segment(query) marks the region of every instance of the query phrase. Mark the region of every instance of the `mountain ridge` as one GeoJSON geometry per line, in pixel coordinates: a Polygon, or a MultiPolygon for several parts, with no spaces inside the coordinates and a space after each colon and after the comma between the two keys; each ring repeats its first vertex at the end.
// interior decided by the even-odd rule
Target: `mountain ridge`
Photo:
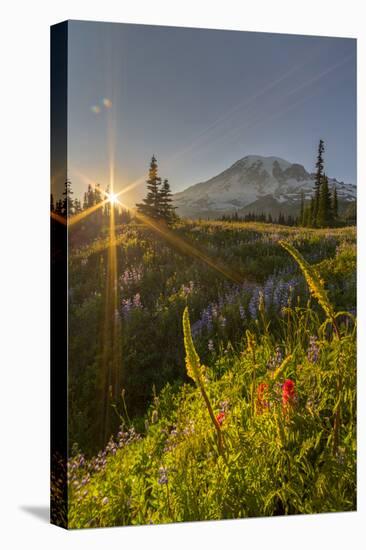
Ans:
{"type": "MultiPolygon", "coordinates": [[[[304,193],[305,200],[310,200],[314,185],[314,173],[308,172],[300,163],[292,163],[282,158],[274,156],[248,155],[235,162],[229,167],[220,173],[205,181],[194,184],[182,191],[173,195],[173,200],[179,214],[188,217],[215,217],[236,212],[243,214],[250,211],[278,215],[279,211],[294,214],[300,210],[301,193],[304,193]]],[[[340,204],[344,207],[356,200],[356,186],[328,177],[330,188],[336,187],[340,204]]]]}

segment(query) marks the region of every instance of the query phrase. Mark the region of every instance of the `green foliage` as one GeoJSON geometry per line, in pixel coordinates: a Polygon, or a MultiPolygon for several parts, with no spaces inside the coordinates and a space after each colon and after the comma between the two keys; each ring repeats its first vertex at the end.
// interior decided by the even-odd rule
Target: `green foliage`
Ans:
{"type": "Polygon", "coordinates": [[[188,376],[196,383],[198,387],[204,385],[204,373],[203,368],[200,364],[200,360],[193,343],[190,324],[189,317],[188,307],[186,307],[183,314],[183,327],[184,341],[186,356],[186,367],[188,376]]]}
{"type": "MultiPolygon", "coordinates": [[[[277,331],[267,309],[262,309],[263,325],[272,328],[266,332],[255,321],[242,331],[234,346],[222,345],[204,370],[197,353],[186,308],[183,315],[183,332],[188,376],[196,383],[177,386],[167,385],[153,396],[139,435],[133,426],[138,424],[133,418],[97,457],[86,459],[78,450],[68,464],[69,486],[69,526],[73,528],[144,524],[354,510],[356,505],[356,339],[353,322],[341,324],[338,339],[323,329],[322,314],[312,309],[310,301],[287,306],[277,331]],[[203,396],[202,387],[208,398],[212,413],[216,419],[220,417],[220,429],[224,443],[223,452],[217,452],[217,429],[203,396]],[[290,400],[284,389],[290,380],[295,390],[290,400]]],[[[294,246],[287,243],[280,243],[297,261],[312,292],[327,316],[337,316],[319,275],[294,246]]],[[[322,262],[323,273],[335,266],[341,271],[351,253],[349,243],[338,247],[336,257],[322,262]]],[[[192,295],[185,295],[181,301],[191,300],[190,310],[194,309],[195,302],[192,295]]],[[[181,298],[170,296],[170,308],[181,298]]]]}
{"type": "Polygon", "coordinates": [[[303,257],[296,248],[289,243],[284,241],[280,241],[280,245],[291,254],[291,255],[298,263],[304,274],[311,293],[319,302],[329,319],[333,320],[335,316],[333,307],[329,301],[326,290],[325,290],[323,281],[317,272],[303,257]]]}
{"type": "MultiPolygon", "coordinates": [[[[119,348],[115,358],[118,365],[118,386],[125,389],[125,400],[130,418],[144,424],[143,419],[152,400],[152,387],[159,393],[168,382],[178,388],[188,380],[185,365],[184,343],[181,336],[183,310],[189,304],[194,345],[203,364],[208,365],[214,376],[221,376],[229,368],[232,357],[238,350],[245,331],[249,330],[256,341],[264,329],[263,320],[252,318],[249,307],[257,289],[267,287],[275,274],[278,293],[286,285],[296,284],[291,293],[291,307],[285,312],[288,302],[287,298],[276,306],[264,296],[265,324],[273,345],[282,338],[288,350],[307,337],[293,307],[302,307],[301,316],[306,319],[313,334],[322,323],[321,312],[318,307],[307,308],[308,292],[300,270],[278,243],[279,239],[292,243],[309,264],[316,262],[322,277],[327,283],[327,294],[340,311],[353,311],[355,302],[355,232],[353,228],[303,229],[254,223],[196,222],[179,222],[173,232],[210,257],[215,264],[216,257],[244,280],[243,285],[229,284],[223,275],[195,257],[183,255],[160,238],[152,237],[151,232],[139,223],[131,222],[117,226],[116,235],[118,282],[118,314],[121,324],[119,348]],[[219,311],[210,324],[198,331],[195,327],[210,303],[219,311]]],[[[69,274],[69,336],[70,447],[76,442],[89,457],[106,444],[110,435],[118,431],[119,417],[111,410],[112,429],[104,435],[102,427],[101,402],[105,388],[103,384],[103,349],[106,336],[104,331],[106,282],[108,261],[109,235],[102,233],[99,238],[76,246],[73,241],[70,247],[69,274]]],[[[120,409],[124,408],[118,392],[113,402],[120,409]]],[[[346,322],[342,317],[336,320],[340,326],[346,322]]]]}
{"type": "Polygon", "coordinates": [[[357,283],[356,276],[356,244],[347,242],[344,242],[338,246],[334,256],[323,260],[317,267],[322,278],[327,282],[328,289],[328,294],[340,310],[348,309],[348,304],[356,304],[356,298],[357,283]]]}
{"type": "Polygon", "coordinates": [[[220,425],[213,411],[212,405],[206,391],[205,384],[205,377],[204,368],[201,366],[199,357],[195,349],[191,333],[191,328],[189,318],[188,306],[186,307],[183,314],[183,327],[184,341],[186,356],[186,366],[188,375],[193,379],[200,390],[213,424],[217,432],[219,453],[221,454],[223,450],[223,443],[220,425]]]}

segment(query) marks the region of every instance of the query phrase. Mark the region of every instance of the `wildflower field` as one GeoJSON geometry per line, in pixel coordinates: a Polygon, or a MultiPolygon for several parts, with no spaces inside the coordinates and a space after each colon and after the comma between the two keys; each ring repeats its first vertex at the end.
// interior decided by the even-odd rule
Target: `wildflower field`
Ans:
{"type": "Polygon", "coordinates": [[[81,230],[70,232],[69,290],[69,400],[68,523],[70,528],[128,525],[355,510],[356,501],[356,228],[310,229],[255,223],[200,221],[178,221],[173,228],[157,232],[134,220],[116,227],[112,245],[107,230],[95,240],[84,239],[81,230]]]}

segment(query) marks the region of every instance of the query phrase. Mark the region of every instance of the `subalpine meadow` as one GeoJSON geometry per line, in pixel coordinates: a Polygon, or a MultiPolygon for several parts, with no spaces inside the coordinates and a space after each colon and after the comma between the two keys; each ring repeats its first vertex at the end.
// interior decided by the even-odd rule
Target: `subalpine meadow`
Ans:
{"type": "Polygon", "coordinates": [[[356,236],[354,227],[318,229],[255,223],[177,220],[174,227],[165,229],[170,238],[133,219],[116,226],[113,248],[117,277],[110,282],[111,245],[107,227],[104,234],[79,245],[80,235],[88,231],[88,225],[71,231],[70,284],[69,423],[71,457],[68,464],[70,528],[156,523],[354,510],[356,505],[356,236]],[[116,367],[118,393],[107,385],[102,369],[112,376],[116,367]],[[107,335],[102,329],[106,309],[115,307],[107,335]],[[108,284],[116,285],[116,303],[108,304],[108,284]],[[106,338],[114,357],[104,355],[106,338]]]}

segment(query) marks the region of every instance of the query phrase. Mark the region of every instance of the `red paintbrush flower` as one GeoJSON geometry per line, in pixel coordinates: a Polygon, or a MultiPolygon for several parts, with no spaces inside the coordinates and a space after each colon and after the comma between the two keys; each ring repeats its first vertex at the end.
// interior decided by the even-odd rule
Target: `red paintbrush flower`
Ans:
{"type": "Polygon", "coordinates": [[[287,408],[294,405],[296,400],[296,393],[295,382],[290,379],[286,379],[282,387],[282,404],[283,408],[287,408]]]}
{"type": "Polygon", "coordinates": [[[221,426],[225,418],[225,413],[223,412],[219,412],[216,416],[216,420],[220,426],[221,426]]]}

